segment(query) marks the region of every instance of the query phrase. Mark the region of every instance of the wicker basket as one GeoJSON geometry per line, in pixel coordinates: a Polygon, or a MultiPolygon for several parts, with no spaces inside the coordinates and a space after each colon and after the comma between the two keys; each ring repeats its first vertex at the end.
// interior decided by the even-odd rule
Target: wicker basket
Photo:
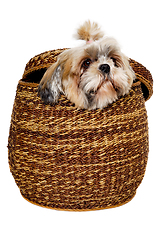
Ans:
{"type": "Polygon", "coordinates": [[[46,105],[41,101],[37,94],[38,83],[46,70],[52,63],[56,61],[57,55],[64,50],[58,49],[41,54],[36,56],[30,60],[26,67],[22,80],[19,81],[12,114],[8,147],[10,169],[23,197],[34,204],[55,209],[68,210],[92,210],[101,209],[119,206],[128,202],[133,198],[144,176],[148,157],[148,130],[147,115],[145,105],[145,101],[151,97],[153,81],[150,72],[140,64],[130,59],[130,63],[136,73],[137,81],[133,86],[129,94],[121,98],[113,104],[102,110],[99,109],[90,111],[86,110],[77,110],[72,103],[63,96],[61,96],[59,103],[54,106],[46,105]]]}

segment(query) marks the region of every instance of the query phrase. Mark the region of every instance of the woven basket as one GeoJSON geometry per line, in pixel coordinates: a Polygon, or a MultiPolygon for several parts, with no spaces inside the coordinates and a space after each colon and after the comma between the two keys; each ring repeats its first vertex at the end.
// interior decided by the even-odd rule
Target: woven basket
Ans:
{"type": "Polygon", "coordinates": [[[148,157],[148,130],[147,115],[145,105],[145,101],[151,97],[153,81],[150,72],[140,64],[133,60],[130,60],[130,64],[136,73],[137,81],[133,86],[129,94],[122,97],[117,101],[103,110],[98,109],[90,111],[86,110],[77,110],[71,102],[62,95],[59,101],[55,106],[45,105],[37,95],[38,83],[46,70],[57,58],[57,57],[64,49],[58,49],[38,55],[31,59],[26,66],[22,80],[19,81],[12,114],[8,147],[10,169],[23,197],[34,204],[55,209],[68,210],[92,210],[101,209],[119,206],[128,202],[133,198],[144,176],[148,157]]]}

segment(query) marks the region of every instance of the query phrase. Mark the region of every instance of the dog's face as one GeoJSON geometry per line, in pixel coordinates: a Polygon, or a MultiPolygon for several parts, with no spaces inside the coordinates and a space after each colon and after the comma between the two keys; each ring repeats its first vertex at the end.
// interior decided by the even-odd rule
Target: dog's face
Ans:
{"type": "Polygon", "coordinates": [[[66,50],[60,54],[56,63],[55,63],[47,70],[42,79],[39,86],[39,92],[42,99],[47,103],[52,103],[57,102],[61,92],[65,94],[68,99],[75,104],[77,108],[93,109],[106,107],[110,103],[116,101],[119,96],[127,94],[129,91],[133,82],[135,75],[129,64],[128,59],[121,51],[116,41],[111,38],[104,38],[98,41],[90,43],[83,46],[66,50]]]}

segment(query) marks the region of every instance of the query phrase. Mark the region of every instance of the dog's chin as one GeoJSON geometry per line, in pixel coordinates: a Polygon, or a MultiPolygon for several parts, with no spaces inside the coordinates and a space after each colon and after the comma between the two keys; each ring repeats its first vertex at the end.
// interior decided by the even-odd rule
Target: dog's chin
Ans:
{"type": "Polygon", "coordinates": [[[112,81],[106,81],[101,87],[98,91],[96,97],[97,107],[100,108],[106,107],[107,105],[112,103],[113,102],[117,100],[118,96],[117,90],[116,90],[114,85],[110,82],[112,81]]]}
{"type": "Polygon", "coordinates": [[[99,77],[98,77],[86,85],[90,86],[90,89],[87,89],[86,95],[88,100],[88,104],[84,107],[90,109],[95,109],[99,108],[101,109],[108,106],[108,104],[111,104],[116,101],[119,97],[124,95],[128,93],[131,87],[131,84],[129,84],[129,80],[127,75],[125,71],[119,68],[118,73],[114,72],[109,74],[104,77],[100,73],[99,77]]]}
{"type": "MultiPolygon", "coordinates": [[[[99,108],[101,109],[112,103],[116,101],[120,95],[123,95],[124,82],[126,83],[126,81],[121,82],[121,86],[118,85],[119,81],[118,82],[112,78],[111,74],[109,75],[97,74],[93,76],[92,77],[90,73],[90,77],[89,77],[86,72],[86,76],[84,76],[80,85],[81,93],[84,105],[83,107],[90,110],[99,108]]],[[[83,105],[82,103],[79,103],[79,107],[83,105]]]]}
{"type": "Polygon", "coordinates": [[[91,94],[91,95],[92,96],[88,95],[88,103],[86,107],[86,108],[91,110],[94,109],[100,108],[101,109],[107,106],[107,105],[112,103],[118,99],[118,91],[112,83],[112,82],[108,80],[104,82],[98,88],[96,92],[91,94]]]}

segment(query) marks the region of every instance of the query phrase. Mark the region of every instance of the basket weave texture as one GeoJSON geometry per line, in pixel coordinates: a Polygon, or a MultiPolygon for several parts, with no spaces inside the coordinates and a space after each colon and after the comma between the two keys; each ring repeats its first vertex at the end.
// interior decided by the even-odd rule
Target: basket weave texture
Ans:
{"type": "Polygon", "coordinates": [[[58,49],[38,55],[31,59],[26,66],[23,79],[19,81],[13,108],[8,145],[9,161],[10,169],[23,197],[33,203],[49,208],[67,210],[92,210],[101,209],[118,206],[130,201],[133,197],[144,176],[148,157],[148,128],[147,115],[145,105],[145,101],[151,97],[153,83],[151,74],[145,67],[131,59],[130,63],[136,73],[137,79],[129,93],[111,105],[104,109],[99,109],[90,111],[76,109],[73,104],[62,95],[58,103],[53,106],[43,104],[37,94],[38,87],[38,83],[46,69],[56,60],[57,56],[64,50],[58,49]]]}

